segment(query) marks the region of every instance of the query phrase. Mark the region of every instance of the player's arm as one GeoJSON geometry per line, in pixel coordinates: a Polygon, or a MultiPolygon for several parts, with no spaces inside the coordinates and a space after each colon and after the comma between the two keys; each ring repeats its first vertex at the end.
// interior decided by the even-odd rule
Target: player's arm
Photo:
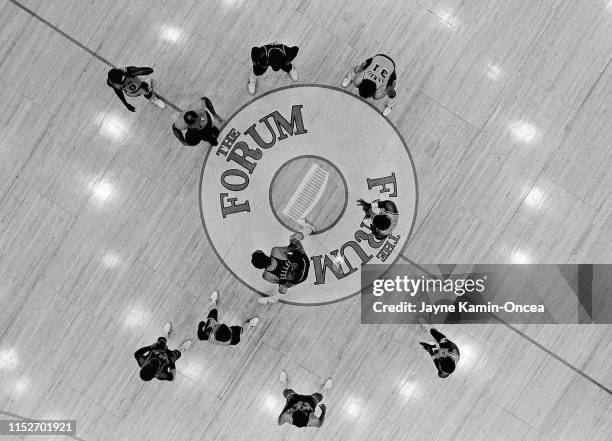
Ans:
{"type": "Polygon", "coordinates": [[[158,374],[157,378],[160,380],[173,381],[175,378],[176,372],[175,368],[171,368],[169,367],[167,371],[163,371],[158,374]]]}
{"type": "Polygon", "coordinates": [[[264,66],[266,65],[265,54],[265,49],[264,49],[260,47],[252,47],[251,52],[251,58],[253,65],[258,66],[264,66]]]}
{"type": "Polygon", "coordinates": [[[362,199],[358,199],[357,201],[357,205],[361,206],[366,215],[366,219],[367,218],[371,217],[373,213],[372,208],[372,204],[367,202],[366,201],[362,199]]]}
{"type": "Polygon", "coordinates": [[[133,112],[135,111],[135,107],[129,104],[126,100],[122,90],[118,88],[112,83],[108,80],[107,81],[107,85],[113,89],[113,90],[117,96],[129,111],[133,112]]]}
{"type": "Polygon", "coordinates": [[[276,276],[266,271],[262,274],[262,278],[267,281],[272,283],[277,284],[279,283],[279,278],[276,276]]]}
{"type": "Polygon", "coordinates": [[[295,250],[296,249],[294,245],[288,245],[290,246],[280,247],[273,247],[271,251],[271,256],[286,260],[289,256],[289,253],[295,250]]]}
{"type": "Polygon", "coordinates": [[[288,62],[292,62],[296,57],[299,51],[299,49],[297,46],[289,47],[285,45],[283,45],[285,50],[285,52],[287,55],[288,62]]]}
{"type": "Polygon", "coordinates": [[[152,68],[148,67],[143,67],[129,66],[127,67],[126,68],[126,72],[127,76],[132,76],[149,75],[153,73],[154,71],[152,68]]]}
{"type": "Polygon", "coordinates": [[[216,113],[214,107],[212,103],[208,97],[205,96],[201,98],[204,102],[206,107],[220,124],[223,123],[223,119],[216,113]]]}
{"type": "Polygon", "coordinates": [[[278,425],[282,425],[287,423],[290,424],[292,423],[292,418],[290,414],[288,412],[284,411],[279,415],[278,420],[278,425]]]}
{"type": "Polygon", "coordinates": [[[137,350],[134,354],[134,355],[137,360],[140,358],[145,358],[150,351],[157,348],[157,343],[154,344],[149,346],[147,346],[143,347],[137,350]]]}
{"type": "Polygon", "coordinates": [[[175,136],[183,145],[187,145],[183,134],[181,130],[176,127],[174,123],[172,126],[172,130],[175,136]]]}
{"type": "Polygon", "coordinates": [[[392,99],[396,97],[395,84],[396,86],[396,79],[397,77],[395,72],[393,72],[390,77],[386,87],[386,91],[387,95],[390,99],[392,99]]]}
{"type": "Polygon", "coordinates": [[[291,240],[290,245],[291,246],[286,248],[291,248],[291,251],[296,251],[300,253],[301,254],[306,254],[305,250],[300,240],[294,239],[296,240],[291,240]]]}
{"type": "Polygon", "coordinates": [[[369,58],[355,68],[355,73],[357,74],[362,72],[371,64],[372,60],[372,58],[369,58]]]}

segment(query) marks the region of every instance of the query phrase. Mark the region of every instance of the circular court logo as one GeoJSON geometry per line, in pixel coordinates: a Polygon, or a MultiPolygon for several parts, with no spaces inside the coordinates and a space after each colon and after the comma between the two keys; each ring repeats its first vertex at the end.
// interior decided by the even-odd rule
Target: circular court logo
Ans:
{"type": "Polygon", "coordinates": [[[361,289],[360,268],[366,264],[378,264],[382,276],[397,259],[405,247],[415,221],[417,206],[416,172],[409,152],[399,133],[373,105],[343,90],[321,85],[300,85],[281,88],[258,97],[241,108],[226,122],[219,137],[222,141],[208,152],[203,166],[200,185],[200,207],[203,224],[208,238],[218,257],[229,271],[245,285],[261,294],[272,295],[278,287],[264,280],[261,272],[250,264],[251,253],[259,248],[268,253],[273,246],[288,246],[290,234],[301,229],[298,219],[305,219],[315,226],[315,232],[301,241],[310,259],[310,271],[307,279],[281,296],[281,301],[294,304],[320,304],[334,302],[359,293],[361,289]],[[361,198],[367,201],[386,200],[394,202],[399,212],[399,220],[390,235],[381,241],[375,238],[363,211],[355,202],[361,198]]]}

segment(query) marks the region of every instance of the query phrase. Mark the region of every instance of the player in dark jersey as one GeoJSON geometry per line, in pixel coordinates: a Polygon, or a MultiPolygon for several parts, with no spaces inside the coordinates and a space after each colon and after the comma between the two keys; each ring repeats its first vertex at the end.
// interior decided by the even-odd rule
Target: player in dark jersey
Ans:
{"type": "Polygon", "coordinates": [[[397,77],[395,69],[395,63],[391,58],[383,54],[378,54],[373,57],[366,60],[360,65],[353,68],[344,78],[342,84],[344,88],[348,87],[350,83],[354,81],[361,97],[379,99],[387,96],[387,101],[383,110],[383,115],[388,117],[391,112],[396,95],[395,86],[397,77]]]}
{"type": "Polygon", "coordinates": [[[269,66],[275,71],[282,70],[290,75],[292,81],[298,81],[298,74],[292,64],[299,50],[297,46],[290,47],[279,43],[273,43],[258,47],[251,48],[251,58],[253,65],[253,70],[250,76],[248,87],[249,93],[253,95],[256,91],[256,87],[257,77],[263,75],[267,70],[269,66]]]}
{"type": "Polygon", "coordinates": [[[449,340],[444,335],[434,328],[430,328],[430,332],[436,341],[437,344],[421,342],[419,343],[431,356],[438,371],[438,376],[441,378],[446,378],[454,372],[459,361],[460,355],[457,345],[449,340]]]}
{"type": "Polygon", "coordinates": [[[210,297],[209,312],[206,321],[201,321],[198,326],[197,333],[199,339],[207,341],[212,344],[224,346],[237,345],[240,341],[241,334],[246,330],[254,328],[259,323],[259,318],[255,316],[245,321],[242,326],[229,326],[218,322],[218,302],[219,296],[218,291],[214,291],[210,297]]]}
{"type": "Polygon", "coordinates": [[[218,137],[220,130],[213,122],[211,116],[215,118],[217,126],[223,124],[223,119],[216,113],[212,103],[207,97],[202,97],[197,102],[193,103],[186,109],[184,113],[180,113],[176,121],[172,126],[173,133],[183,145],[195,146],[201,141],[209,142],[213,146],[218,145],[218,137]],[[185,135],[182,134],[185,129],[185,135]]]}
{"type": "MultiPolygon", "coordinates": [[[[303,228],[302,232],[298,232],[291,235],[289,246],[279,247],[272,247],[269,257],[261,250],[255,251],[252,255],[251,262],[254,267],[264,270],[262,277],[269,282],[279,285],[278,293],[285,294],[289,288],[303,282],[308,276],[310,265],[310,261],[301,243],[302,240],[314,231],[314,227],[304,219],[300,219],[297,221],[303,228]]],[[[279,298],[277,295],[259,298],[258,303],[266,304],[278,302],[279,298]]]]}
{"type": "Polygon", "coordinates": [[[321,387],[320,391],[309,395],[300,395],[288,387],[288,380],[286,371],[282,370],[279,376],[279,380],[283,389],[283,395],[287,400],[285,406],[278,418],[278,424],[281,425],[287,423],[299,427],[314,427],[318,428],[322,426],[324,422],[326,413],[326,406],[323,404],[319,404],[323,398],[323,392],[329,391],[332,387],[332,379],[328,377],[321,387]],[[314,414],[318,403],[321,410],[319,418],[314,414]]]}
{"type": "Polygon", "coordinates": [[[366,219],[370,219],[370,227],[374,235],[377,240],[384,240],[391,234],[397,223],[399,218],[398,210],[395,204],[389,200],[382,201],[376,200],[371,203],[366,202],[362,199],[357,200],[357,204],[362,207],[366,215],[366,219]]]}
{"type": "Polygon", "coordinates": [[[155,96],[153,89],[153,81],[150,85],[138,77],[141,75],[149,75],[153,73],[153,69],[149,67],[141,67],[129,66],[122,69],[114,68],[108,71],[107,85],[112,88],[121,101],[129,111],[135,112],[135,108],[126,101],[125,96],[136,97],[143,95],[152,103],[161,109],[165,108],[165,104],[162,100],[155,96]]]}
{"type": "Polygon", "coordinates": [[[133,354],[140,368],[140,378],[144,381],[149,381],[155,378],[160,380],[173,381],[176,376],[176,371],[175,362],[181,357],[181,353],[190,349],[193,343],[191,339],[184,340],[176,350],[170,350],[167,346],[167,340],[172,330],[172,326],[171,322],[167,322],[164,326],[163,331],[163,336],[158,338],[155,344],[141,348],[133,354]]]}

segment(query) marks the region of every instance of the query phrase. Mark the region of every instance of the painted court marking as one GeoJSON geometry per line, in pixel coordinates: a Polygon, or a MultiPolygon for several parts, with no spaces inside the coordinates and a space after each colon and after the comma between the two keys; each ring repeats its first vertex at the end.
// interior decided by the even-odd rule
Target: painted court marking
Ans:
{"type": "Polygon", "coordinates": [[[320,200],[326,188],[329,177],[329,173],[317,164],[312,164],[309,170],[302,180],[297,189],[288,202],[282,213],[294,220],[305,218],[312,210],[320,200]]]}

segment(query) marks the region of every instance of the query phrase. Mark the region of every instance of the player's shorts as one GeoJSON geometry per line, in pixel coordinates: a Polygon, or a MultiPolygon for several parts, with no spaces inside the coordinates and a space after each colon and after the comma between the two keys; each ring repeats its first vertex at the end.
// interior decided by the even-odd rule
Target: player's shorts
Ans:
{"type": "MultiPolygon", "coordinates": [[[[270,65],[262,65],[254,64],[253,67],[253,74],[256,76],[260,76],[264,74],[268,69],[270,65]]],[[[287,62],[287,64],[286,64],[280,68],[282,71],[287,72],[287,73],[291,71],[292,67],[292,63],[291,62],[287,62]]]]}
{"type": "Polygon", "coordinates": [[[131,91],[126,88],[122,89],[124,94],[127,96],[132,97],[138,97],[142,95],[146,95],[150,93],[150,91],[147,83],[143,81],[142,81],[140,86],[137,90],[131,91]]]}
{"type": "Polygon", "coordinates": [[[300,254],[295,256],[291,259],[293,263],[298,263],[301,270],[295,277],[294,280],[286,280],[293,285],[297,285],[297,284],[301,283],[307,279],[309,272],[310,264],[310,260],[306,254],[300,254]]]}

